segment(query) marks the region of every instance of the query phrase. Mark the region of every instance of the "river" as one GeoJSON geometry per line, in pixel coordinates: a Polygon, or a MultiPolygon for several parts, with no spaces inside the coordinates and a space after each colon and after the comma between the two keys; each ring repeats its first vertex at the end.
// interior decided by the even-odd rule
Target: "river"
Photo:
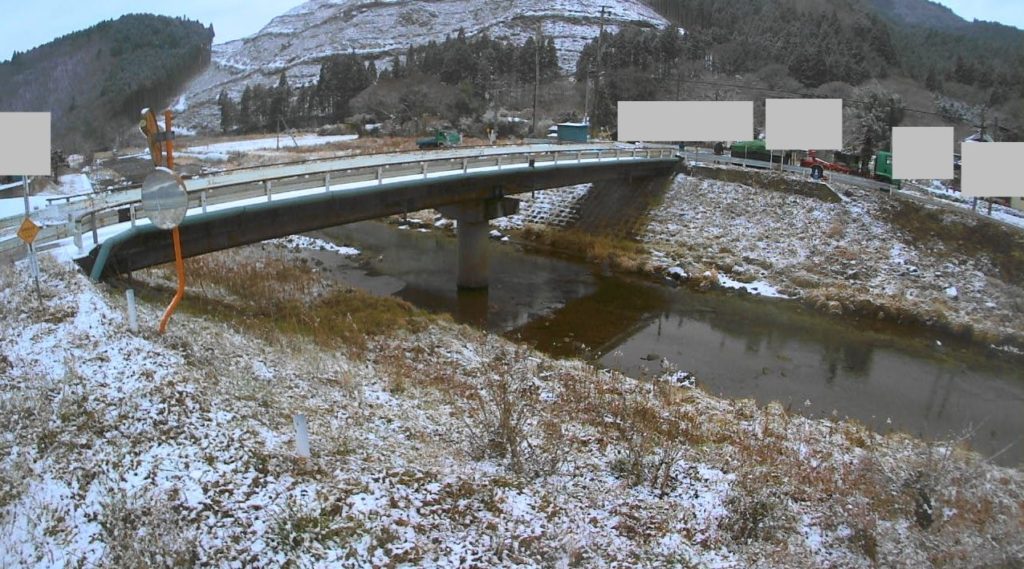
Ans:
{"type": "Polygon", "coordinates": [[[902,431],[930,440],[969,437],[970,447],[1004,465],[1020,466],[1024,460],[1024,371],[1018,363],[955,340],[916,330],[832,318],[787,301],[717,291],[704,292],[608,273],[592,266],[507,243],[491,242],[491,285],[489,291],[458,291],[455,286],[456,241],[442,232],[404,229],[378,222],[366,222],[325,230],[319,236],[363,250],[363,258],[354,260],[322,252],[315,253],[336,279],[374,293],[397,296],[427,310],[448,312],[456,319],[530,344],[551,355],[581,357],[638,378],[670,368],[691,371],[705,391],[730,398],[752,398],[763,404],[775,400],[792,410],[811,417],[853,418],[879,432],[902,431]]]}

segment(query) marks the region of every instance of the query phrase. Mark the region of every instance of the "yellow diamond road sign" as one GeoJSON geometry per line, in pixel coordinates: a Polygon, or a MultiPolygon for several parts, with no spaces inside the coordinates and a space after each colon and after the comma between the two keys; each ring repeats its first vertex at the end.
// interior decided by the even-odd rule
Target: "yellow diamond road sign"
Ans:
{"type": "Polygon", "coordinates": [[[30,244],[33,242],[40,230],[40,227],[33,222],[30,218],[26,217],[20,227],[17,233],[18,237],[22,239],[26,243],[30,244]]]}

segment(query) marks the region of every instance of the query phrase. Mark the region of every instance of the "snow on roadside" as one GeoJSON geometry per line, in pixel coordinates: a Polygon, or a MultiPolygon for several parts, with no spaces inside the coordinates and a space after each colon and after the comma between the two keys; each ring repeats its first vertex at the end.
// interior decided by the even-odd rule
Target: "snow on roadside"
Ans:
{"type": "Polygon", "coordinates": [[[302,134],[294,137],[283,135],[276,137],[271,137],[232,141],[185,147],[177,152],[177,154],[200,157],[220,156],[233,152],[245,152],[269,149],[318,146],[332,143],[356,140],[359,135],[340,135],[320,136],[313,134],[302,134]]]}
{"type": "MultiPolygon", "coordinates": [[[[25,205],[24,198],[6,198],[0,200],[0,219],[11,217],[23,217],[25,213],[25,205]]],[[[29,206],[31,212],[36,212],[45,209],[47,205],[46,196],[35,195],[29,197],[29,206]]]]}
{"type": "Polygon", "coordinates": [[[63,195],[75,195],[89,193],[93,192],[93,185],[86,174],[78,173],[61,175],[59,179],[59,193],[63,195]]]}
{"type": "MultiPolygon", "coordinates": [[[[919,182],[925,181],[910,181],[904,183],[901,192],[921,195],[930,197],[966,210],[975,210],[974,199],[955,190],[945,182],[938,180],[928,180],[926,186],[919,182]]],[[[996,203],[991,203],[991,214],[989,214],[989,203],[980,200],[977,205],[977,212],[985,217],[990,217],[1011,225],[1024,229],[1024,212],[996,203]]]]}

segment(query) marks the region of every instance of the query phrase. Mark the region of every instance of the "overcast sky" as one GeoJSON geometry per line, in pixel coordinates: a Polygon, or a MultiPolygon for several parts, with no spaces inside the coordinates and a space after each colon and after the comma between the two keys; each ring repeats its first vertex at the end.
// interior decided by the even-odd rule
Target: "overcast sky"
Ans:
{"type": "MultiPolygon", "coordinates": [[[[89,27],[103,20],[116,18],[127,13],[153,13],[186,17],[213,25],[216,33],[215,43],[221,43],[253,34],[263,27],[270,19],[301,3],[301,0],[175,0],[158,2],[151,0],[99,0],[72,2],[67,0],[3,0],[3,16],[0,20],[0,61],[9,59],[14,50],[25,51],[68,33],[89,27]]],[[[978,19],[996,21],[1024,29],[1024,0],[940,0],[967,20],[978,19]]]]}
{"type": "Polygon", "coordinates": [[[71,32],[87,28],[104,20],[115,19],[127,13],[152,13],[173,16],[182,16],[199,21],[206,25],[213,24],[216,36],[213,42],[221,43],[250,35],[258,31],[273,18],[300,4],[304,0],[172,0],[168,1],[140,0],[92,0],[80,1],[58,0],[0,0],[3,10],[0,19],[0,60],[8,60],[14,51],[25,51],[71,32]]]}

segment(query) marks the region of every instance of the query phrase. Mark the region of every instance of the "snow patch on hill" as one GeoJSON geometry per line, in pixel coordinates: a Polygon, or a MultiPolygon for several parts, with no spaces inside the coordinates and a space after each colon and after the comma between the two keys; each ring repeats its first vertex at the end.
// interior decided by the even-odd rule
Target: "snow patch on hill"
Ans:
{"type": "MultiPolygon", "coordinates": [[[[602,23],[598,7],[582,0],[478,0],[471,2],[452,0],[373,1],[353,0],[311,0],[271,20],[260,32],[247,38],[213,46],[211,65],[187,85],[183,99],[189,102],[182,119],[184,125],[213,127],[216,123],[215,100],[222,88],[237,100],[246,84],[274,85],[280,71],[286,71],[294,85],[315,82],[322,58],[341,53],[378,54],[382,61],[396,53],[403,53],[409,46],[442,41],[462,28],[469,36],[485,32],[494,38],[520,43],[533,34],[539,22],[543,33],[554,38],[561,67],[571,72],[584,44],[597,36],[602,23]]],[[[639,0],[620,0],[603,3],[608,9],[603,22],[607,31],[616,32],[624,24],[663,29],[669,23],[639,0]]]]}

